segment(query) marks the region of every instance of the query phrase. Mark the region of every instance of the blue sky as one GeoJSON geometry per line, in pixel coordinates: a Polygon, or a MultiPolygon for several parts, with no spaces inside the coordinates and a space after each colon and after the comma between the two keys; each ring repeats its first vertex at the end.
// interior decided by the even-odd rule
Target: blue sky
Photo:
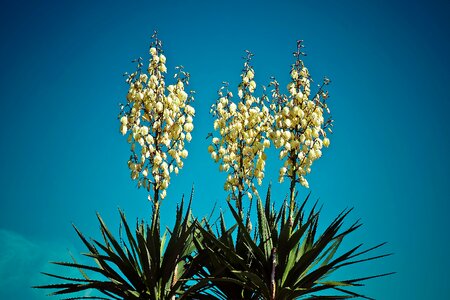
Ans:
{"type": "MultiPolygon", "coordinates": [[[[309,178],[312,194],[324,204],[323,220],[330,221],[341,209],[355,207],[350,219],[361,218],[364,225],[348,242],[348,246],[361,242],[371,245],[387,240],[385,251],[396,253],[382,262],[366,265],[358,274],[397,271],[397,275],[368,282],[365,293],[377,299],[438,299],[450,294],[448,249],[450,245],[448,209],[449,131],[447,120],[450,103],[448,93],[449,74],[449,3],[442,1],[297,1],[75,1],[17,1],[4,4],[0,14],[1,108],[2,116],[0,158],[2,191],[0,200],[0,299],[45,299],[43,291],[33,291],[28,286],[48,282],[38,272],[49,270],[48,260],[69,259],[68,248],[74,254],[84,251],[70,224],[75,223],[86,235],[95,236],[99,233],[94,212],[99,212],[113,229],[118,221],[117,207],[124,209],[129,219],[149,217],[150,209],[144,190],[137,190],[127,170],[128,145],[119,132],[118,103],[124,101],[127,89],[122,73],[133,71],[132,59],[146,55],[152,31],[157,28],[163,41],[170,73],[181,63],[191,74],[191,88],[197,90],[195,128],[184,170],[173,179],[163,206],[162,223],[171,224],[175,205],[195,184],[194,213],[199,216],[207,214],[216,203],[225,209],[225,194],[222,189],[225,176],[208,157],[206,134],[212,130],[212,119],[208,112],[222,81],[227,81],[236,86],[242,66],[244,49],[251,50],[255,54],[253,62],[258,85],[267,84],[272,74],[286,84],[296,40],[303,39],[308,55],[304,60],[316,82],[326,75],[332,80],[329,103],[335,120],[335,132],[331,137],[331,146],[315,164],[309,178]]],[[[278,162],[275,158],[268,162],[267,182],[276,182],[278,162]]],[[[287,187],[273,184],[281,203],[287,187]]]]}

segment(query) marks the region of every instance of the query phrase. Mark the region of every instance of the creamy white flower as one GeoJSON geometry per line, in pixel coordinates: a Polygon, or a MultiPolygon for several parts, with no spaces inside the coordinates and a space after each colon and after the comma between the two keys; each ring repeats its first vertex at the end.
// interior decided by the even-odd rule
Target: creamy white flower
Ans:
{"type": "Polygon", "coordinates": [[[302,176],[301,178],[300,176],[300,184],[306,188],[309,188],[309,184],[307,180],[302,176]]]}
{"type": "Polygon", "coordinates": [[[237,108],[235,103],[231,103],[229,109],[230,109],[230,113],[235,113],[237,108]]]}
{"type": "Polygon", "coordinates": [[[190,132],[187,132],[185,137],[188,142],[190,142],[192,140],[192,136],[190,132]]]}
{"type": "Polygon", "coordinates": [[[195,109],[191,106],[190,105],[186,105],[185,108],[186,115],[187,114],[193,116],[195,115],[195,109]]]}
{"type": "Polygon", "coordinates": [[[121,125],[120,130],[123,136],[124,135],[126,134],[128,129],[126,125],[121,125]]]}
{"type": "Polygon", "coordinates": [[[159,70],[164,73],[168,72],[167,71],[167,69],[165,65],[163,64],[159,66],[159,70]]]}
{"type": "Polygon", "coordinates": [[[188,95],[185,91],[181,91],[179,94],[180,98],[182,101],[186,101],[188,97],[188,95]]]}
{"type": "Polygon", "coordinates": [[[295,80],[298,79],[298,73],[294,68],[291,72],[291,78],[295,80]]]}
{"type": "Polygon", "coordinates": [[[251,69],[247,71],[246,77],[251,80],[254,78],[254,73],[252,69],[251,69]]]}
{"type": "Polygon", "coordinates": [[[243,93],[242,89],[239,89],[238,92],[238,96],[241,100],[243,97],[243,93]]]}
{"type": "Polygon", "coordinates": [[[217,159],[217,154],[214,150],[212,153],[211,151],[211,158],[216,161],[217,159]]]}
{"type": "Polygon", "coordinates": [[[162,159],[160,155],[155,155],[153,160],[155,165],[158,165],[162,163],[162,159]]]}
{"type": "Polygon", "coordinates": [[[184,129],[187,133],[192,132],[192,131],[194,127],[192,123],[185,123],[183,127],[184,129]]]}
{"type": "Polygon", "coordinates": [[[149,132],[149,128],[146,126],[142,126],[140,129],[140,134],[143,136],[147,136],[149,132]]]}
{"type": "Polygon", "coordinates": [[[163,104],[161,102],[157,102],[155,106],[157,112],[162,112],[163,110],[163,104]]]}
{"type": "Polygon", "coordinates": [[[188,154],[188,151],[185,149],[183,149],[180,154],[181,157],[183,158],[187,158],[188,154]]]}

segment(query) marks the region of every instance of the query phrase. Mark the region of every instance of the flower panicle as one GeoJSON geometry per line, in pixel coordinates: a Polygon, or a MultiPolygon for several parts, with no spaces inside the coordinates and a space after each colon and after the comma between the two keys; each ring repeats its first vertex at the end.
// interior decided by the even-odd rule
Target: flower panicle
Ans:
{"type": "Polygon", "coordinates": [[[311,78],[309,72],[302,59],[305,55],[302,51],[303,46],[300,40],[297,44],[297,51],[293,53],[297,61],[291,66],[290,76],[291,80],[287,86],[288,94],[282,94],[277,81],[274,78],[271,83],[273,87],[271,108],[274,114],[273,130],[271,135],[271,139],[276,148],[280,149],[279,158],[285,162],[279,171],[279,181],[283,183],[285,176],[307,188],[309,187],[308,181],[304,177],[311,172],[311,167],[313,162],[322,156],[322,149],[329,146],[330,142],[327,136],[327,127],[331,133],[333,122],[326,101],[328,97],[328,91],[325,91],[325,87],[331,82],[326,77],[314,96],[311,92],[311,78]]]}
{"type": "Polygon", "coordinates": [[[241,201],[244,195],[250,198],[257,192],[254,186],[254,180],[260,185],[264,177],[266,156],[265,151],[270,145],[268,135],[271,129],[271,115],[263,97],[255,97],[254,93],[256,89],[255,73],[250,61],[253,55],[248,50],[245,60],[237,93],[238,99],[234,101],[233,93],[229,89],[229,85],[225,82],[218,92],[219,97],[211,107],[210,112],[214,117],[214,129],[219,136],[212,136],[212,141],[208,148],[211,157],[219,166],[220,171],[228,173],[224,188],[236,200],[241,201]]]}
{"type": "Polygon", "coordinates": [[[167,188],[170,182],[170,173],[178,174],[179,170],[183,168],[183,160],[188,157],[188,152],[185,148],[187,142],[192,141],[192,132],[194,128],[193,121],[195,110],[190,104],[194,99],[193,92],[187,92],[186,87],[189,83],[189,74],[179,67],[175,83],[167,86],[165,80],[165,74],[167,73],[166,58],[163,53],[161,41],[154,35],[154,39],[149,50],[150,57],[146,73],[143,69],[142,57],[137,60],[138,65],[135,72],[127,76],[126,82],[129,86],[126,105],[122,105],[119,116],[120,122],[120,131],[123,136],[127,135],[127,140],[130,144],[131,155],[128,164],[132,179],[137,181],[138,187],[142,187],[155,193],[154,201],[165,198],[167,188]]]}

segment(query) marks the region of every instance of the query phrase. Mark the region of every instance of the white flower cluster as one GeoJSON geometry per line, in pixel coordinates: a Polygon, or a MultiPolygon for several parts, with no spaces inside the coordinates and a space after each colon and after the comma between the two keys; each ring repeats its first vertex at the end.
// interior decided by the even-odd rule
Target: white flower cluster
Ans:
{"type": "Polygon", "coordinates": [[[220,164],[219,170],[228,173],[224,189],[233,193],[235,199],[240,201],[245,192],[250,199],[257,192],[253,183],[255,178],[260,185],[264,176],[266,156],[264,151],[271,145],[267,135],[271,130],[271,115],[268,107],[264,104],[264,99],[253,96],[256,86],[254,79],[254,70],[248,63],[248,59],[241,74],[242,80],[238,88],[239,101],[236,103],[232,101],[233,96],[226,85],[219,90],[219,98],[216,103],[211,106],[211,112],[215,118],[214,128],[221,136],[212,138],[212,143],[208,148],[212,159],[220,164]]]}
{"type": "Polygon", "coordinates": [[[138,61],[138,68],[136,72],[129,75],[127,79],[129,86],[127,97],[127,104],[123,106],[120,115],[120,130],[123,135],[128,134],[128,141],[131,145],[131,155],[128,164],[131,174],[131,178],[138,181],[138,187],[143,186],[149,191],[154,190],[154,202],[165,198],[167,188],[170,182],[170,173],[178,174],[179,170],[183,167],[183,160],[188,156],[188,152],[185,148],[185,141],[191,141],[192,137],[194,108],[188,104],[194,98],[185,91],[185,87],[188,83],[189,74],[181,70],[177,77],[177,83],[166,87],[164,74],[167,70],[166,65],[166,58],[163,53],[157,39],[150,49],[151,56],[146,74],[143,70],[141,60],[138,61]]]}
{"type": "Polygon", "coordinates": [[[288,84],[287,88],[289,92],[287,96],[280,94],[277,81],[273,80],[271,84],[274,88],[272,94],[274,100],[270,108],[274,110],[274,126],[270,136],[276,148],[280,148],[279,158],[284,160],[284,164],[279,171],[279,181],[283,182],[284,178],[288,177],[295,182],[298,182],[305,187],[309,187],[308,182],[304,176],[311,172],[311,166],[314,161],[322,156],[322,146],[328,147],[330,142],[326,135],[326,127],[332,124],[332,119],[325,121],[324,114],[324,110],[329,111],[324,100],[328,97],[327,93],[323,91],[323,87],[330,81],[326,80],[319,89],[318,93],[311,97],[310,82],[310,78],[308,70],[297,55],[297,63],[293,65],[290,73],[292,81],[288,84]]]}
{"type": "Polygon", "coordinates": [[[301,41],[297,43],[296,61],[291,70],[291,81],[287,86],[288,94],[284,95],[280,91],[278,82],[274,79],[269,85],[273,86],[271,104],[266,106],[267,95],[257,98],[253,96],[256,86],[254,79],[254,70],[249,65],[251,54],[247,57],[238,90],[239,103],[232,102],[232,93],[228,91],[228,86],[222,87],[219,91],[219,98],[211,108],[211,113],[215,116],[214,129],[219,133],[219,137],[213,137],[212,142],[208,149],[213,160],[220,164],[219,170],[229,173],[224,186],[225,191],[231,191],[235,199],[241,200],[244,193],[251,197],[250,189],[254,195],[258,194],[253,183],[254,179],[261,185],[264,175],[266,156],[265,151],[272,144],[280,150],[279,157],[284,162],[279,172],[279,181],[283,182],[286,176],[291,180],[291,198],[294,192],[295,184],[299,183],[308,189],[309,185],[305,177],[311,171],[311,167],[314,161],[322,156],[322,148],[329,146],[330,142],[326,135],[326,129],[331,130],[333,120],[327,116],[330,112],[326,104],[328,92],[324,91],[324,86],[330,82],[326,78],[315,95],[311,95],[311,82],[308,70],[301,59],[301,41]],[[227,91],[224,96],[223,90],[227,91]]]}

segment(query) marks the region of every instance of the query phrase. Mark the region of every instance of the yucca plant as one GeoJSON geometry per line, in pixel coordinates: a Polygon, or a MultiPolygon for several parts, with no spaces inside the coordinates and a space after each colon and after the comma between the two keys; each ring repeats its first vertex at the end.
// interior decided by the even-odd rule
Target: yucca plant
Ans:
{"type": "Polygon", "coordinates": [[[194,228],[190,210],[190,202],[185,213],[183,213],[183,199],[181,205],[177,208],[175,224],[171,231],[166,230],[164,234],[160,237],[159,212],[155,212],[151,225],[140,222],[136,224],[136,230],[132,232],[123,212],[120,210],[121,223],[124,229],[125,237],[121,233],[119,239],[115,238],[99,215],[100,228],[103,240],[89,240],[74,226],[79,237],[87,248],[88,252],[83,255],[94,260],[95,265],[81,264],[76,261],[70,262],[53,262],[57,265],[79,270],[81,277],[74,278],[53,274],[44,273],[45,275],[62,280],[61,283],[37,286],[37,288],[57,290],[50,295],[72,294],[72,296],[64,299],[144,299],[153,300],[172,299],[184,293],[188,287],[185,275],[188,271],[185,264],[190,258],[194,249],[194,245],[192,241],[194,228]],[[78,296],[80,292],[93,289],[100,293],[95,296],[78,296]]]}
{"type": "Polygon", "coordinates": [[[357,222],[343,230],[343,222],[351,210],[343,210],[320,235],[317,231],[320,212],[315,206],[306,214],[305,205],[309,196],[305,200],[301,206],[294,205],[292,220],[288,215],[286,204],[278,212],[274,209],[270,199],[270,187],[264,205],[260,199],[257,205],[258,225],[255,231],[251,231],[238,212],[229,204],[230,209],[237,224],[226,230],[222,216],[220,222],[221,231],[214,232],[208,224],[199,228],[202,243],[196,242],[199,254],[196,259],[206,267],[198,284],[206,284],[207,279],[213,287],[214,297],[220,299],[265,299],[269,300],[282,299],[345,299],[359,297],[372,299],[347,288],[361,286],[363,281],[392,273],[374,275],[362,278],[329,279],[330,275],[337,270],[350,265],[384,257],[390,255],[363,256],[382,246],[383,244],[361,251],[362,244],[340,253],[339,250],[343,239],[362,225],[357,222]],[[236,227],[240,228],[235,243],[231,234],[236,227]],[[238,250],[238,243],[245,248],[245,250],[238,250]]]}
{"type": "Polygon", "coordinates": [[[95,265],[79,263],[73,258],[73,262],[54,262],[54,264],[79,271],[81,276],[75,278],[56,274],[44,273],[59,282],[36,287],[53,291],[50,295],[67,295],[69,299],[135,299],[156,300],[195,299],[264,300],[369,298],[348,288],[359,286],[366,280],[390,274],[381,274],[360,278],[329,278],[335,271],[347,266],[384,257],[390,254],[367,255],[384,244],[361,250],[362,244],[346,250],[340,249],[344,238],[361,226],[358,221],[345,229],[344,221],[352,209],[343,210],[322,232],[318,234],[319,211],[316,203],[308,213],[305,208],[309,196],[298,206],[296,185],[309,186],[305,176],[310,173],[313,162],[322,156],[322,149],[330,144],[327,135],[333,124],[326,101],[328,93],[324,88],[330,81],[326,78],[315,95],[311,94],[309,72],[301,59],[303,55],[301,41],[297,42],[296,60],[291,69],[291,81],[288,85],[289,94],[283,95],[274,77],[269,87],[273,87],[270,100],[265,88],[261,98],[254,95],[256,87],[254,68],[250,65],[253,54],[247,51],[238,91],[239,100],[235,102],[226,82],[218,92],[219,97],[210,112],[215,116],[214,129],[219,133],[218,137],[211,133],[212,143],[208,148],[212,159],[220,164],[219,170],[228,173],[223,189],[229,192],[227,201],[235,223],[230,227],[226,227],[224,214],[220,214],[217,225],[206,219],[200,222],[191,217],[190,206],[193,197],[184,213],[184,199],[177,208],[175,226],[160,236],[160,205],[166,197],[171,173],[181,170],[188,155],[185,145],[192,140],[194,109],[190,104],[194,99],[193,92],[186,92],[190,76],[182,67],[177,67],[176,83],[165,86],[166,58],[163,53],[162,44],[155,31],[149,52],[151,57],[146,71],[142,59],[138,59],[136,72],[128,75],[126,81],[129,86],[126,104],[120,106],[120,131],[131,145],[131,154],[128,163],[132,179],[149,192],[148,198],[154,207],[150,223],[138,222],[134,231],[128,224],[124,213],[120,211],[122,231],[117,239],[109,230],[101,217],[97,214],[103,240],[88,239],[74,226],[78,235],[88,250],[85,256],[94,260],[95,265]],[[280,150],[279,157],[283,162],[278,181],[290,180],[288,200],[277,211],[271,200],[269,187],[264,205],[255,184],[261,185],[265,174],[266,149],[273,145],[280,150]],[[257,227],[252,229],[250,212],[256,198],[257,227]],[[251,202],[244,217],[244,202],[247,198],[251,202]],[[96,291],[95,295],[81,294],[88,290],[96,291]]]}
{"type": "MultiPolygon", "coordinates": [[[[119,116],[121,133],[127,137],[131,153],[128,163],[132,179],[137,181],[137,186],[145,188],[148,192],[148,197],[153,207],[153,213],[149,225],[143,222],[136,224],[136,228],[133,232],[127,222],[124,213],[120,211],[121,223],[125,231],[125,238],[121,234],[118,239],[108,229],[102,218],[98,215],[103,241],[89,240],[75,227],[76,232],[89,251],[86,255],[95,261],[96,267],[76,262],[55,262],[55,264],[79,270],[82,278],[74,278],[52,274],[45,274],[63,282],[37,287],[47,289],[56,289],[51,295],[76,294],[71,299],[110,299],[146,299],[151,300],[174,299],[188,289],[187,271],[185,263],[193,255],[194,247],[193,241],[194,223],[190,210],[190,204],[183,216],[184,200],[177,209],[175,225],[171,231],[166,231],[161,237],[160,228],[160,207],[167,194],[171,172],[177,173],[183,168],[183,161],[188,155],[185,143],[192,140],[193,120],[195,109],[189,104],[194,100],[192,91],[185,91],[189,84],[190,75],[181,66],[176,68],[175,80],[174,84],[166,84],[167,67],[162,42],[154,31],[149,51],[150,57],[146,69],[142,58],[135,60],[137,67],[135,72],[126,75],[126,82],[129,87],[125,104],[121,104],[119,116]],[[81,292],[90,289],[97,290],[101,296],[79,296],[81,292]]],[[[189,289],[190,293],[194,293],[195,289],[189,289]]]]}

